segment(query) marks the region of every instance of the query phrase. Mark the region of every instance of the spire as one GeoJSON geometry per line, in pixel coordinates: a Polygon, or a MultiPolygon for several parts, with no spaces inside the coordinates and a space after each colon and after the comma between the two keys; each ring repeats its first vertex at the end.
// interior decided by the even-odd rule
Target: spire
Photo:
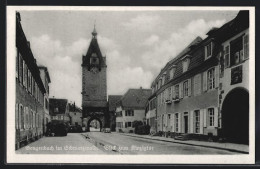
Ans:
{"type": "Polygon", "coordinates": [[[94,29],[92,33],[92,34],[95,39],[97,35],[95,24],[94,22],[94,29]]]}

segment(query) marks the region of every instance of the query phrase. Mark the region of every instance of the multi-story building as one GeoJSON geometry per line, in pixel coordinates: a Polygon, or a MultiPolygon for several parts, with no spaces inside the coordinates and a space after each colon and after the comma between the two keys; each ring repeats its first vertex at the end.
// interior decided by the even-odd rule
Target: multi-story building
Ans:
{"type": "Polygon", "coordinates": [[[75,105],[75,101],[72,105],[72,103],[69,103],[69,110],[70,124],[73,125],[78,125],[82,126],[82,110],[78,107],[75,105]]]}
{"type": "Polygon", "coordinates": [[[157,101],[155,93],[152,93],[154,94],[150,96],[147,102],[146,107],[146,125],[147,123],[150,127],[150,132],[153,133],[157,131],[157,122],[156,124],[157,111],[156,107],[157,101]]]}
{"type": "Polygon", "coordinates": [[[30,47],[30,44],[27,40],[22,28],[21,21],[20,13],[18,11],[16,14],[16,77],[16,107],[15,118],[16,138],[15,142],[16,146],[16,149],[20,148],[21,146],[41,137],[42,137],[43,133],[43,125],[44,103],[44,95],[46,92],[45,88],[40,76],[40,72],[33,54],[30,47]]]}
{"type": "Polygon", "coordinates": [[[51,121],[49,113],[49,83],[51,83],[50,77],[49,74],[47,67],[43,66],[38,66],[38,67],[40,71],[40,76],[45,88],[46,92],[44,95],[44,106],[43,123],[43,129],[44,133],[46,132],[47,128],[47,126],[46,125],[51,121]]]}
{"type": "MultiPolygon", "coordinates": [[[[189,134],[195,137],[201,135],[206,135],[210,137],[219,136],[226,138],[231,141],[239,142],[242,133],[243,140],[248,139],[248,120],[249,116],[248,109],[249,102],[248,91],[249,83],[248,74],[249,42],[248,38],[249,16],[248,11],[240,11],[236,18],[225,24],[219,28],[213,28],[207,33],[208,37],[203,40],[199,37],[190,44],[178,55],[166,64],[152,84],[152,96],[149,100],[157,99],[157,104],[156,108],[148,104],[151,108],[148,111],[151,115],[153,110],[156,110],[157,131],[189,134]]],[[[246,141],[240,142],[246,143],[246,141]]]]}
{"type": "Polygon", "coordinates": [[[49,101],[49,111],[51,118],[52,122],[63,122],[69,124],[70,120],[69,113],[69,107],[68,100],[66,99],[60,99],[54,98],[50,98],[49,101]]]}
{"type": "Polygon", "coordinates": [[[214,32],[214,36],[218,37],[219,42],[221,43],[222,50],[220,54],[220,68],[219,91],[219,106],[221,111],[220,118],[220,136],[232,142],[245,143],[247,144],[249,141],[249,68],[249,57],[250,59],[249,50],[249,11],[240,11],[236,18],[222,26],[222,27],[214,32]]]}
{"type": "Polygon", "coordinates": [[[122,95],[109,95],[108,98],[109,115],[109,117],[110,127],[111,131],[115,131],[116,125],[116,104],[122,97],[122,95]]]}
{"type": "Polygon", "coordinates": [[[134,131],[133,124],[134,121],[140,121],[144,122],[146,121],[145,117],[145,113],[146,103],[151,94],[151,89],[145,89],[139,88],[141,89],[129,89],[116,104],[116,131],[128,132],[133,131],[134,131]]]}

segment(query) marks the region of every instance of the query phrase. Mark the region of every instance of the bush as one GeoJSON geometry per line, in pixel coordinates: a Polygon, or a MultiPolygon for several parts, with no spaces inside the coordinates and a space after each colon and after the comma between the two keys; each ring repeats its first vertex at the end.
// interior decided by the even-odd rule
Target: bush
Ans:
{"type": "Polygon", "coordinates": [[[136,127],[135,133],[138,134],[144,135],[148,135],[150,132],[150,126],[148,125],[144,125],[136,127]]]}

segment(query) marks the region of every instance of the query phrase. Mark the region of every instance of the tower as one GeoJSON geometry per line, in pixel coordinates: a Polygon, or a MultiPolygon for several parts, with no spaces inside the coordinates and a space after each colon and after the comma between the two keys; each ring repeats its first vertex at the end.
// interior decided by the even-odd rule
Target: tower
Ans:
{"type": "Polygon", "coordinates": [[[92,33],[92,38],[88,49],[86,55],[83,55],[82,60],[82,100],[83,122],[87,128],[87,131],[90,122],[95,119],[99,121],[101,127],[104,127],[106,119],[107,110],[107,72],[106,57],[103,57],[97,41],[97,33],[94,25],[94,29],[92,33]]]}

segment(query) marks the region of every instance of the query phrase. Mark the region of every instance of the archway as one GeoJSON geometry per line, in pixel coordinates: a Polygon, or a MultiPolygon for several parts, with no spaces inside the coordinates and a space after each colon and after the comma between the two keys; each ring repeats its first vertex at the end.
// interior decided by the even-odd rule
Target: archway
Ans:
{"type": "Polygon", "coordinates": [[[98,118],[97,118],[93,117],[95,118],[91,118],[88,120],[87,127],[87,131],[101,131],[103,127],[102,121],[98,118]]]}
{"type": "Polygon", "coordinates": [[[229,142],[245,144],[249,144],[249,94],[247,90],[243,88],[237,88],[232,90],[227,94],[227,95],[224,100],[222,108],[222,137],[226,138],[229,142]]]}

